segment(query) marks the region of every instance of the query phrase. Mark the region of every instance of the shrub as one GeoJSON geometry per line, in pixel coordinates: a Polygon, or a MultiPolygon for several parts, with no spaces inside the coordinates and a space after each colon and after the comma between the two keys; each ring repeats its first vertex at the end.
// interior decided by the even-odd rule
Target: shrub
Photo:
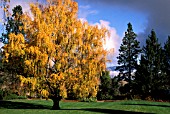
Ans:
{"type": "Polygon", "coordinates": [[[0,90],[0,100],[6,100],[19,99],[26,99],[28,97],[24,96],[19,96],[15,93],[11,93],[10,91],[4,90],[0,90]]]}
{"type": "Polygon", "coordinates": [[[97,98],[91,97],[89,98],[83,98],[79,99],[79,101],[84,102],[97,102],[97,98]]]}
{"type": "Polygon", "coordinates": [[[18,96],[15,94],[8,94],[8,95],[3,97],[3,100],[9,100],[14,99],[18,99],[18,96]]]}
{"type": "Polygon", "coordinates": [[[112,100],[113,98],[113,96],[108,93],[104,94],[105,93],[98,93],[97,98],[99,100],[112,100]]]}
{"type": "Polygon", "coordinates": [[[27,97],[25,96],[18,96],[17,100],[18,99],[27,99],[27,97]]]}

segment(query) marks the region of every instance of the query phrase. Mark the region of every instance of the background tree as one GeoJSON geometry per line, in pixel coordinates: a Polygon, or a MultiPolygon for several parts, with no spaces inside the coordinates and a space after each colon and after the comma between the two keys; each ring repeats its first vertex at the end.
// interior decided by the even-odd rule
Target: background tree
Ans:
{"type": "Polygon", "coordinates": [[[97,99],[102,100],[112,99],[113,92],[112,87],[112,82],[111,78],[109,74],[109,71],[102,72],[102,75],[100,77],[100,81],[99,90],[97,95],[97,99]]]}
{"type": "MultiPolygon", "coordinates": [[[[0,0],[0,7],[3,11],[2,18],[1,22],[2,20],[2,25],[6,25],[7,21],[7,17],[10,16],[9,7],[10,0],[0,0]]],[[[2,26],[2,30],[4,30],[1,32],[5,33],[5,26],[2,26]]],[[[1,38],[1,42],[3,42],[2,38],[3,39],[2,35],[0,38],[1,38]]]]}
{"type": "MultiPolygon", "coordinates": [[[[22,35],[24,34],[23,29],[23,24],[21,18],[23,13],[22,12],[22,8],[21,6],[17,6],[12,9],[13,13],[11,17],[10,18],[10,14],[7,18],[7,22],[5,26],[6,28],[6,32],[2,34],[2,42],[6,44],[7,44],[9,49],[8,48],[8,53],[4,52],[6,51],[2,52],[5,54],[3,56],[7,57],[8,59],[7,61],[3,61],[3,70],[4,72],[8,72],[9,74],[8,76],[4,76],[6,77],[6,82],[4,79],[4,83],[9,84],[5,86],[9,87],[13,92],[17,90],[16,87],[18,86],[16,74],[18,74],[23,73],[20,71],[23,71],[23,65],[22,67],[23,61],[23,57],[19,55],[24,52],[23,51],[19,54],[18,52],[23,48],[24,39],[21,39],[22,35]],[[14,38],[13,39],[9,39],[10,35],[12,36],[13,34],[14,38]],[[11,44],[9,46],[7,43],[10,41],[11,44]],[[12,51],[13,51],[13,53],[9,52],[12,51]],[[11,49],[12,47],[13,49],[13,50],[11,49]],[[15,37],[18,36],[20,37],[15,37]]],[[[5,49],[7,46],[2,47],[5,49]]]]}
{"type": "Polygon", "coordinates": [[[96,97],[97,91],[98,89],[100,76],[102,72],[106,67],[106,56],[107,52],[103,47],[103,42],[105,42],[106,34],[109,32],[104,28],[98,28],[98,26],[90,26],[87,22],[83,23],[77,18],[78,5],[75,1],[71,0],[49,0],[48,4],[43,5],[37,4],[30,4],[32,16],[31,18],[28,14],[23,14],[22,21],[24,25],[25,36],[21,34],[17,34],[13,33],[9,35],[9,40],[4,49],[5,55],[4,62],[10,62],[9,59],[9,55],[11,55],[10,57],[17,56],[22,57],[24,61],[22,65],[24,68],[23,73],[18,75],[21,81],[21,87],[26,85],[30,91],[37,91],[45,97],[50,97],[53,101],[53,109],[59,109],[59,102],[61,98],[67,97],[67,93],[71,91],[75,93],[76,97],[83,98],[96,97]],[[54,62],[53,63],[52,67],[50,67],[50,61],[54,62]]]}
{"type": "MultiPolygon", "coordinates": [[[[129,84],[130,85],[131,85],[132,75],[133,70],[136,69],[138,55],[140,52],[140,48],[139,43],[136,39],[136,35],[137,36],[133,31],[131,23],[128,23],[128,28],[123,39],[122,38],[122,43],[119,50],[119,56],[117,57],[119,66],[116,69],[120,71],[120,75],[121,79],[122,79],[126,80],[129,84]]],[[[129,88],[128,92],[130,90],[129,88]]]]}
{"type": "Polygon", "coordinates": [[[133,86],[133,92],[136,96],[137,95],[143,99],[147,98],[149,93],[148,94],[149,86],[150,82],[148,81],[150,81],[148,76],[146,76],[150,73],[149,72],[147,69],[147,64],[148,66],[147,60],[145,60],[144,55],[141,55],[141,57],[140,64],[138,65],[136,70],[137,70],[135,73],[135,80],[133,86]]]}
{"type": "Polygon", "coordinates": [[[165,79],[165,84],[163,84],[167,86],[166,87],[167,90],[170,89],[170,35],[165,43],[164,48],[164,69],[163,67],[165,74],[165,78],[164,81],[165,79]]]}
{"type": "Polygon", "coordinates": [[[8,17],[7,15],[6,20],[7,22],[5,24],[5,28],[6,32],[3,33],[1,39],[1,41],[5,44],[7,43],[9,38],[9,34],[12,33],[18,34],[20,33],[24,34],[23,25],[23,23],[21,19],[23,13],[22,11],[22,7],[19,5],[17,6],[12,9],[13,13],[11,17],[8,11],[7,8],[6,8],[5,12],[8,13],[8,17]]]}
{"type": "Polygon", "coordinates": [[[141,93],[144,97],[153,96],[151,97],[155,97],[157,96],[159,92],[158,91],[162,89],[164,81],[164,73],[162,69],[164,65],[163,64],[163,55],[161,46],[158,42],[158,40],[156,36],[156,34],[153,29],[151,32],[151,35],[149,35],[147,40],[146,41],[146,45],[143,49],[143,52],[141,58],[140,64],[138,69],[137,70],[136,74],[136,78],[135,80],[139,88],[136,89],[139,89],[137,90],[143,92],[141,93]]]}

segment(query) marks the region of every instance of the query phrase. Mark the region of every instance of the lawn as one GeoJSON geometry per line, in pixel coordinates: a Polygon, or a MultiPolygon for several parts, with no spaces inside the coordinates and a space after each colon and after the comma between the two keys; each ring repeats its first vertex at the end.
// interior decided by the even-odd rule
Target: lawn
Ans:
{"type": "Polygon", "coordinates": [[[90,102],[92,103],[84,102],[64,102],[62,101],[60,102],[61,110],[51,110],[52,102],[51,100],[11,100],[9,101],[0,101],[0,114],[55,114],[98,114],[105,114],[129,114],[133,113],[142,114],[170,114],[170,103],[155,102],[145,101],[125,101],[105,102],[90,102]]]}

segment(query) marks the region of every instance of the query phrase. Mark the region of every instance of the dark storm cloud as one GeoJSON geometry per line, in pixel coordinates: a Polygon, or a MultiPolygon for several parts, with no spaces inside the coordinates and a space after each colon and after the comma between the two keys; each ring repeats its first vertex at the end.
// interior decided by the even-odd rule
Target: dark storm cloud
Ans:
{"type": "Polygon", "coordinates": [[[97,5],[101,5],[101,7],[103,6],[112,7],[117,6],[126,8],[135,11],[143,13],[147,15],[147,25],[145,31],[144,29],[144,33],[138,34],[138,37],[142,45],[143,44],[145,43],[145,40],[150,33],[150,32],[153,28],[157,34],[158,39],[159,37],[159,42],[164,43],[169,35],[170,35],[170,0],[83,0],[88,3],[93,3],[97,5]]]}

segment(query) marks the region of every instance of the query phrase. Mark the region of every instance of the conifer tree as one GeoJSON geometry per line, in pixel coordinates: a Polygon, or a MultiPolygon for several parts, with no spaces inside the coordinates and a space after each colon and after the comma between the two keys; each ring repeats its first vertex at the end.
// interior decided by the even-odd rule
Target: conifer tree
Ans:
{"type": "Polygon", "coordinates": [[[141,55],[140,64],[138,65],[136,70],[137,70],[135,73],[135,80],[133,86],[133,93],[137,95],[139,95],[143,98],[141,99],[145,99],[147,97],[148,93],[148,91],[146,91],[150,88],[148,88],[150,83],[147,75],[149,74],[148,69],[147,71],[147,66],[148,64],[146,59],[145,61],[144,55],[141,55]]]}
{"type": "MultiPolygon", "coordinates": [[[[13,13],[12,16],[8,16],[7,19],[7,24],[6,22],[5,27],[6,31],[2,34],[1,41],[5,44],[7,43],[9,38],[9,34],[12,33],[18,34],[20,33],[24,35],[24,31],[23,27],[22,16],[23,13],[22,8],[20,5],[17,6],[12,9],[13,13]]],[[[5,12],[9,13],[8,11],[5,12]]]]}
{"type": "Polygon", "coordinates": [[[113,93],[112,88],[112,82],[111,78],[109,74],[109,71],[104,71],[106,72],[102,72],[102,76],[100,78],[100,83],[99,90],[97,96],[99,100],[103,100],[112,99],[111,93],[112,94],[113,94],[112,91],[113,93]]]}
{"type": "Polygon", "coordinates": [[[133,31],[133,29],[131,23],[128,23],[128,28],[126,32],[125,31],[125,35],[122,40],[122,43],[119,50],[119,56],[117,57],[118,61],[118,64],[121,65],[117,67],[117,70],[121,71],[120,72],[120,74],[121,78],[126,80],[127,82],[128,80],[129,85],[131,85],[132,75],[133,70],[136,69],[138,54],[140,53],[140,49],[139,42],[136,38],[137,36],[133,31]]]}
{"type": "Polygon", "coordinates": [[[164,65],[165,67],[164,66],[165,77],[165,81],[166,89],[170,89],[170,36],[168,36],[168,38],[164,46],[164,65]]]}
{"type": "Polygon", "coordinates": [[[136,89],[138,89],[138,93],[139,91],[143,92],[141,94],[145,97],[151,96],[154,97],[157,95],[158,90],[160,90],[163,86],[163,80],[164,82],[162,67],[163,69],[163,57],[162,48],[160,44],[159,45],[158,40],[156,36],[156,33],[152,30],[150,35],[149,35],[147,40],[146,41],[146,45],[147,46],[143,47],[143,52],[141,58],[140,64],[137,70],[136,75],[135,81],[138,86],[136,89]]]}

